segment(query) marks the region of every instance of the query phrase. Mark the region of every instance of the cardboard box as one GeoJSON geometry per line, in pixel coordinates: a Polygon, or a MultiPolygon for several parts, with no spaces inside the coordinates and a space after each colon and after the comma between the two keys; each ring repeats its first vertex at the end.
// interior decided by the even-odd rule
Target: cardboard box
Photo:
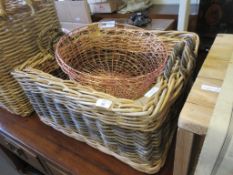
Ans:
{"type": "Polygon", "coordinates": [[[66,0],[64,1],[55,1],[55,6],[57,11],[58,17],[62,26],[70,26],[67,28],[73,28],[76,26],[82,26],[86,24],[90,24],[92,22],[90,10],[88,4],[86,0],[78,0],[74,1],[66,0]],[[74,27],[71,27],[72,26],[74,27]]]}
{"type": "Polygon", "coordinates": [[[107,0],[87,0],[89,4],[100,3],[104,3],[109,1],[107,0]]]}
{"type": "Polygon", "coordinates": [[[101,1],[96,1],[94,4],[93,1],[89,0],[88,2],[90,7],[91,13],[111,13],[116,11],[119,10],[120,7],[123,6],[124,3],[120,0],[106,0],[99,2],[101,1]]]}

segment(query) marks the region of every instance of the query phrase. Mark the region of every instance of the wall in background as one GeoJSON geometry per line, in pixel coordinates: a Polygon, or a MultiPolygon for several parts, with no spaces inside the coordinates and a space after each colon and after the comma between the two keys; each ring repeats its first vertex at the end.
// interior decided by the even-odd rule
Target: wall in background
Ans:
{"type": "MultiPolygon", "coordinates": [[[[179,4],[180,1],[184,1],[182,0],[152,0],[154,4],[179,4]]],[[[200,0],[191,0],[191,3],[194,4],[199,4],[200,0]]]]}

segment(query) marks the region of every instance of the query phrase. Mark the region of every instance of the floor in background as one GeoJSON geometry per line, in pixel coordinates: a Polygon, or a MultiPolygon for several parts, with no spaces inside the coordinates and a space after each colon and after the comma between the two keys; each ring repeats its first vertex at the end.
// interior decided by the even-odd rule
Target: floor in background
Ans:
{"type": "Polygon", "coordinates": [[[12,168],[10,164],[8,163],[3,154],[2,150],[0,150],[0,174],[3,175],[19,175],[19,174],[16,170],[12,168]]]}

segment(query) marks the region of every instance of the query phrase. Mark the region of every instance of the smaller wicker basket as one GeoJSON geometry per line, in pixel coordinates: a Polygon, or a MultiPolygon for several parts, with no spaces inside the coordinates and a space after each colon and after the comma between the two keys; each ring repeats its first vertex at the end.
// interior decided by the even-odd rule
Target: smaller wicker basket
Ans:
{"type": "Polygon", "coordinates": [[[59,24],[55,9],[53,0],[9,0],[0,0],[0,107],[1,107],[15,114],[23,116],[28,116],[33,112],[33,108],[25,94],[20,86],[10,73],[14,68],[40,52],[36,41],[40,32],[49,25],[53,25],[59,28],[59,24]]]}
{"type": "Polygon", "coordinates": [[[151,86],[154,82],[156,78],[161,72],[166,62],[167,56],[166,48],[162,41],[152,32],[143,30],[112,28],[101,27],[101,23],[95,23],[76,30],[61,38],[56,47],[56,58],[63,71],[69,75],[70,79],[74,80],[84,85],[90,86],[95,89],[121,98],[136,99],[142,96],[151,86]]]}

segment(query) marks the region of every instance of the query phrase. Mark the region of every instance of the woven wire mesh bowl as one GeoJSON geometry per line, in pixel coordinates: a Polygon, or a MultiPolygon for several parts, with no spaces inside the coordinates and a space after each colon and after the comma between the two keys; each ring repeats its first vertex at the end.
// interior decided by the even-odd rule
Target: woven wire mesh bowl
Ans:
{"type": "Polygon", "coordinates": [[[56,49],[56,60],[64,72],[69,75],[69,78],[80,83],[91,87],[95,89],[121,98],[134,99],[141,97],[151,86],[154,82],[156,78],[161,72],[166,62],[167,56],[166,48],[162,41],[157,38],[153,33],[145,30],[122,28],[103,28],[97,23],[76,30],[62,37],[58,43],[56,49]]]}

